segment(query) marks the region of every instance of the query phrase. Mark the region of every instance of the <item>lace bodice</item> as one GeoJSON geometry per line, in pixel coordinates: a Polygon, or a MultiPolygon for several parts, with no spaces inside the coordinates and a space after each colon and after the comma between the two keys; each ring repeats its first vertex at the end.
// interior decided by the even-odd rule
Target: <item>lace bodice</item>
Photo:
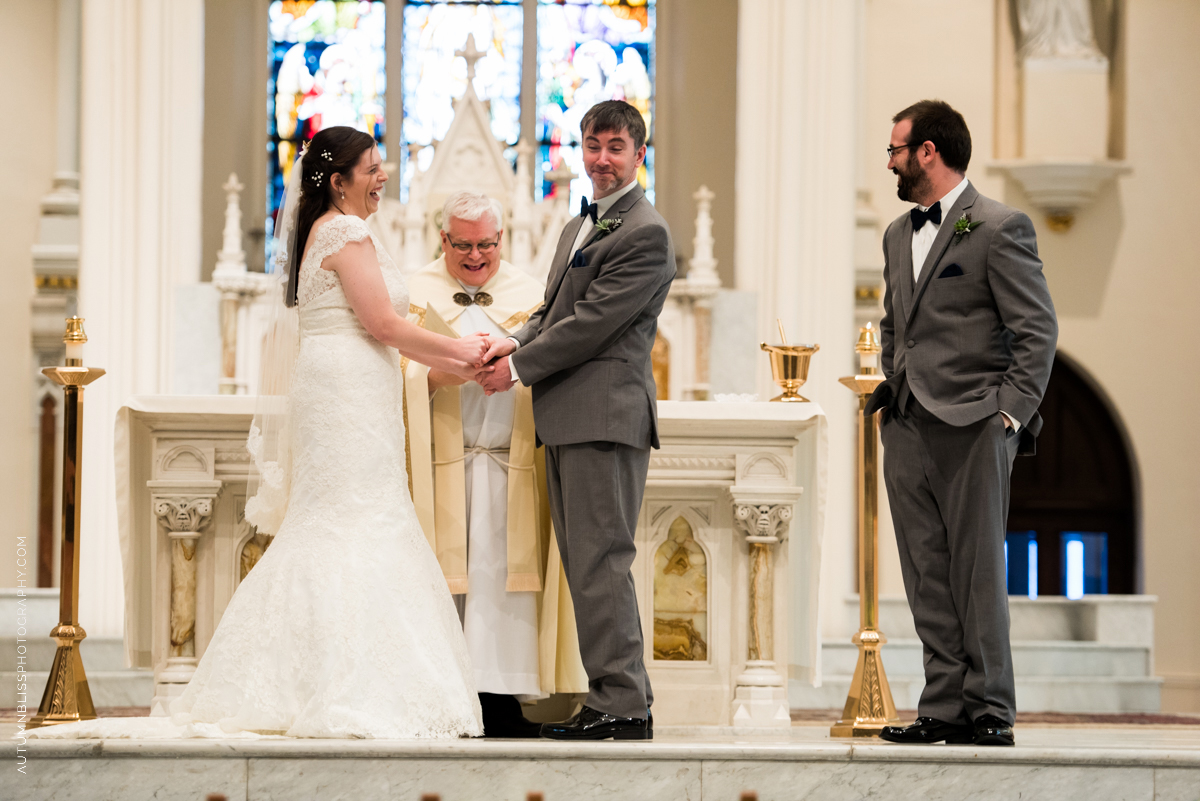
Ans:
{"type": "Polygon", "coordinates": [[[301,310],[331,290],[340,288],[340,279],[335,271],[323,269],[321,265],[327,257],[335,254],[351,242],[357,242],[370,237],[394,305],[403,314],[407,315],[407,291],[399,271],[390,256],[364,220],[354,215],[340,215],[325,222],[318,228],[300,267],[297,294],[297,306],[301,310]]]}

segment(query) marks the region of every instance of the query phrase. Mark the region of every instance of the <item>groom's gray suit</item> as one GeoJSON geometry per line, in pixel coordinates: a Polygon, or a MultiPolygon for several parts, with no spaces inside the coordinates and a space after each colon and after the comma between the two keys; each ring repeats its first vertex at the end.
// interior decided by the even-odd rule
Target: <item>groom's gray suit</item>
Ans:
{"type": "Polygon", "coordinates": [[[658,447],[654,380],[650,361],[659,315],[676,271],[673,245],[665,222],[637,185],[611,207],[602,219],[621,219],[618,229],[606,235],[590,234],[577,254],[572,249],[585,216],[565,226],[553,261],[543,306],[514,337],[521,345],[511,357],[522,383],[531,386],[537,439],[545,445],[551,513],[575,609],[582,660],[589,678],[588,707],[619,717],[644,718],[653,696],[644,664],[644,643],[631,570],[635,554],[634,535],[644,490],[651,447],[658,447]]]}
{"type": "Polygon", "coordinates": [[[1037,410],[1049,379],[1057,337],[1056,317],[1037,251],[1034,227],[1026,214],[984,197],[969,184],[950,208],[945,210],[936,238],[914,283],[912,257],[913,224],[908,213],[892,222],[885,234],[885,314],[881,324],[883,370],[888,379],[875,393],[866,411],[886,408],[882,431],[885,476],[906,591],[924,651],[926,683],[917,714],[952,723],[968,723],[986,713],[1014,723],[1015,695],[1010,647],[1004,545],[1012,462],[1018,450],[1030,452],[1042,424],[1037,410]],[[978,225],[969,233],[955,237],[955,224],[965,213],[978,225]],[[1022,425],[1018,434],[1006,429],[1000,410],[1022,425]]]}

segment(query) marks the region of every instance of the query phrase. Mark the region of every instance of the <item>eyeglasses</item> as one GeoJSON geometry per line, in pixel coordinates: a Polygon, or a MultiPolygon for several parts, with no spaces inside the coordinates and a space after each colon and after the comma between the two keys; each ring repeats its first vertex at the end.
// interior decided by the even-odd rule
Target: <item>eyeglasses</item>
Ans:
{"type": "Polygon", "coordinates": [[[490,242],[470,243],[459,243],[454,241],[447,234],[447,239],[454,250],[462,255],[470,254],[473,250],[477,249],[481,255],[486,255],[491,253],[499,244],[499,239],[490,242]]]}
{"type": "Polygon", "coordinates": [[[887,147],[887,151],[889,158],[894,158],[896,153],[903,150],[907,148],[913,147],[915,143],[912,143],[899,146],[894,146],[890,145],[887,147]]]}

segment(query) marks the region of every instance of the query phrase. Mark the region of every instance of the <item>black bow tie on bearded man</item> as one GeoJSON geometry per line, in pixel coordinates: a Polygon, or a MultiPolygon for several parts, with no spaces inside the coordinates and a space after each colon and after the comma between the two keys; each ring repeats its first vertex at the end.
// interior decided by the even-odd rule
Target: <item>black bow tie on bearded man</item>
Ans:
{"type": "Polygon", "coordinates": [[[581,199],[581,204],[580,217],[585,217],[590,216],[593,223],[596,223],[598,219],[598,203],[593,203],[589,204],[586,197],[581,199]]]}
{"type": "Polygon", "coordinates": [[[927,211],[922,211],[918,208],[913,208],[910,212],[914,233],[920,230],[926,222],[931,222],[940,226],[942,219],[942,214],[940,201],[936,201],[927,211]]]}

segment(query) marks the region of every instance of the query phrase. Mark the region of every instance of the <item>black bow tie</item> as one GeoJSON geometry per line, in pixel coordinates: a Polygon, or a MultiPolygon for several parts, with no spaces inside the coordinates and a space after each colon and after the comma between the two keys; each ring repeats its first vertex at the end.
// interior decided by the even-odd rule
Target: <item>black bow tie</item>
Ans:
{"type": "Polygon", "coordinates": [[[927,211],[922,211],[918,208],[913,208],[910,212],[914,233],[920,230],[926,222],[930,222],[940,225],[942,218],[942,213],[940,205],[940,201],[936,201],[927,211]]]}
{"type": "Polygon", "coordinates": [[[598,216],[598,203],[593,203],[589,204],[586,197],[581,199],[581,208],[579,216],[584,217],[590,216],[593,223],[597,222],[598,216]]]}
{"type": "Polygon", "coordinates": [[[493,298],[487,292],[479,291],[473,297],[469,294],[465,292],[455,293],[452,298],[456,304],[463,307],[467,307],[473,304],[482,307],[487,307],[492,304],[493,298]]]}

